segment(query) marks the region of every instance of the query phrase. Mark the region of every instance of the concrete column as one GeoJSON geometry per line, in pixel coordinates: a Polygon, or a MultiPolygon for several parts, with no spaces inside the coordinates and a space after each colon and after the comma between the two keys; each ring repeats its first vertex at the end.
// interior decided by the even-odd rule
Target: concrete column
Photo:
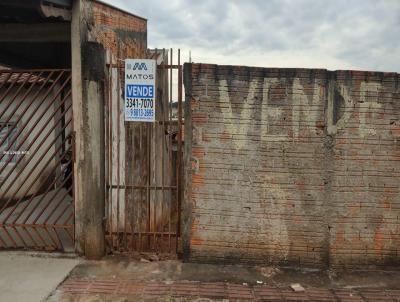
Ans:
{"type": "Polygon", "coordinates": [[[83,0],[74,0],[73,5],[71,31],[72,63],[72,88],[75,141],[74,183],[75,187],[75,224],[76,252],[90,259],[99,259],[105,254],[105,239],[103,219],[104,215],[105,189],[104,164],[105,160],[104,131],[104,90],[105,68],[105,50],[100,44],[88,41],[88,3],[83,0]]]}

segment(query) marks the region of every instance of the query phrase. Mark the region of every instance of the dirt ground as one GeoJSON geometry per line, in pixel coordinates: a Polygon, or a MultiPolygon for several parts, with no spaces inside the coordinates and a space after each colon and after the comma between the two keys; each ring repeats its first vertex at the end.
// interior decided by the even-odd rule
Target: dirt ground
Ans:
{"type": "Polygon", "coordinates": [[[219,265],[188,263],[183,263],[177,260],[163,260],[156,256],[145,255],[140,260],[120,257],[109,257],[100,261],[86,261],[75,267],[71,272],[68,277],[46,301],[51,302],[56,302],[133,301],[273,301],[400,301],[400,269],[358,271],[338,271],[311,269],[301,269],[294,267],[249,267],[237,265],[219,265]],[[297,282],[304,288],[304,292],[294,292],[290,286],[297,282]]]}

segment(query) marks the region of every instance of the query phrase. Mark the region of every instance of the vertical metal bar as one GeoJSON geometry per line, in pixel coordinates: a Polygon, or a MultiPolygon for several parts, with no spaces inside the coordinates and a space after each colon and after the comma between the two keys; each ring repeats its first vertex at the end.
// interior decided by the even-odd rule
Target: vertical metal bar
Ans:
{"type": "Polygon", "coordinates": [[[113,165],[112,157],[113,151],[113,100],[112,96],[113,90],[113,66],[112,68],[113,60],[111,52],[109,57],[111,58],[110,65],[110,70],[111,70],[109,83],[110,83],[109,106],[109,110],[110,114],[109,119],[109,135],[110,139],[109,144],[109,164],[110,168],[108,172],[109,180],[109,195],[110,195],[108,207],[109,209],[108,215],[109,225],[109,231],[111,246],[111,250],[114,250],[113,223],[112,225],[113,219],[113,201],[114,203],[113,194],[113,187],[112,189],[113,181],[112,177],[113,165]]]}
{"type": "MultiPolygon", "coordinates": [[[[138,205],[139,201],[136,196],[139,196],[134,188],[131,188],[130,190],[132,198],[130,201],[132,211],[130,223],[131,235],[131,251],[138,250],[138,241],[135,234],[135,229],[140,229],[138,215],[138,205]]],[[[132,141],[131,150],[127,149],[128,151],[132,152],[132,165],[131,163],[132,171],[129,173],[137,173],[136,169],[137,165],[136,158],[136,140],[138,128],[135,126],[128,128],[130,129],[130,133],[132,137],[132,141]]],[[[125,148],[129,148],[131,146],[125,146],[125,148]]],[[[144,57],[147,58],[147,52],[144,57]]],[[[132,185],[136,185],[133,182],[132,185]]],[[[127,183],[126,185],[130,184],[127,183]]],[[[137,153],[140,154],[140,152],[137,153]]]]}
{"type": "Polygon", "coordinates": [[[156,249],[156,237],[157,215],[157,204],[158,204],[157,200],[158,190],[156,189],[157,185],[157,169],[156,165],[157,147],[156,149],[157,143],[157,132],[156,123],[153,123],[153,129],[152,133],[153,137],[152,159],[153,165],[153,177],[152,175],[153,182],[153,186],[154,186],[152,195],[153,203],[153,229],[152,227],[153,235],[153,247],[155,251],[156,249]]]}
{"type": "MultiPolygon", "coordinates": [[[[74,173],[75,171],[76,153],[75,136],[74,123],[73,124],[74,117],[74,107],[72,107],[71,112],[71,118],[72,122],[71,131],[71,140],[72,158],[73,162],[71,187],[72,191],[72,202],[73,204],[72,209],[73,213],[72,230],[72,237],[71,239],[74,246],[75,244],[75,220],[76,214],[75,216],[76,211],[75,194],[74,173]]],[[[72,103],[72,98],[71,100],[71,105],[72,103]]],[[[66,230],[67,234],[70,234],[67,232],[66,230]]]]}
{"type": "MultiPolygon", "coordinates": [[[[172,186],[173,171],[172,168],[172,136],[171,136],[173,128],[172,127],[172,114],[173,84],[173,71],[172,67],[173,63],[173,50],[171,47],[170,62],[170,75],[169,98],[170,96],[169,103],[169,107],[170,115],[169,113],[168,135],[169,143],[168,141],[168,145],[169,174],[169,181],[172,186]]],[[[172,190],[169,190],[169,196],[170,194],[169,203],[169,208],[168,231],[168,241],[169,253],[171,253],[171,235],[172,211],[172,190]]]]}
{"type": "MultiPolygon", "coordinates": [[[[140,189],[140,202],[137,202],[138,213],[137,218],[138,233],[139,239],[139,251],[143,250],[142,249],[142,223],[141,219],[142,213],[143,193],[143,189],[140,189]]],[[[139,153],[140,165],[140,171],[144,170],[143,169],[144,161],[144,155],[142,151],[143,149],[143,144],[142,139],[143,141],[143,136],[142,123],[140,123],[139,134],[139,149],[140,155],[139,153]]],[[[140,179],[140,184],[142,184],[142,179],[140,179]]]]}
{"type": "MultiPolygon", "coordinates": [[[[119,231],[120,199],[120,130],[121,132],[120,125],[120,103],[121,99],[120,82],[120,73],[118,69],[117,84],[117,137],[117,215],[116,219],[117,225],[116,224],[117,238],[117,250],[119,251],[120,247],[119,246],[119,231]]],[[[119,45],[118,43],[118,57],[120,56],[119,45]]]]}
{"type": "MultiPolygon", "coordinates": [[[[155,117],[155,121],[153,124],[153,129],[152,133],[153,139],[152,158],[153,164],[153,183],[154,187],[157,187],[157,171],[156,167],[157,145],[157,130],[156,126],[157,118],[157,114],[155,117]]],[[[155,251],[156,249],[156,237],[157,215],[156,208],[158,191],[157,189],[153,189],[152,197],[153,201],[153,247],[155,251]]],[[[157,73],[158,53],[158,49],[155,50],[156,54],[156,75],[157,73]]],[[[156,87],[158,87],[159,81],[156,76],[156,87]]],[[[159,98],[159,95],[156,95],[157,98],[159,98]]],[[[160,108],[160,104],[158,107],[160,108]]]]}
{"type": "Polygon", "coordinates": [[[128,251],[128,245],[127,226],[128,209],[127,204],[127,196],[126,177],[126,150],[127,146],[126,141],[126,125],[125,121],[123,121],[124,129],[124,146],[125,150],[122,151],[124,151],[123,154],[125,160],[123,161],[124,165],[123,164],[124,178],[124,185],[125,183],[124,190],[124,214],[123,212],[124,218],[124,243],[125,251],[128,251]]]}
{"type": "MultiPolygon", "coordinates": [[[[135,189],[131,189],[133,199],[129,201],[133,203],[131,207],[133,212],[131,215],[132,217],[130,222],[131,224],[132,239],[131,246],[131,250],[134,251],[134,246],[135,246],[137,250],[137,241],[135,235],[135,231],[138,227],[134,220],[138,213],[136,209],[135,203],[137,203],[136,199],[137,195],[135,189]]],[[[135,173],[136,165],[136,147],[135,143],[136,143],[137,127],[131,127],[133,128],[131,134],[133,138],[132,145],[132,151],[131,149],[132,155],[132,166],[131,164],[132,169],[131,173],[135,173]]],[[[134,183],[131,184],[134,185],[134,183]]]]}
{"type": "MultiPolygon", "coordinates": [[[[164,204],[165,200],[164,183],[164,163],[165,141],[165,112],[166,110],[164,101],[166,100],[166,93],[168,97],[168,87],[166,87],[166,76],[168,73],[165,67],[165,59],[166,61],[165,52],[165,47],[163,50],[162,61],[163,65],[162,72],[162,93],[163,91],[161,102],[161,106],[162,110],[161,115],[162,115],[161,120],[162,129],[161,134],[161,187],[161,197],[160,201],[161,205],[161,214],[160,229],[156,231],[163,232],[164,216],[164,204]]],[[[160,247],[162,252],[164,240],[163,235],[160,239],[161,243],[160,247]]],[[[167,63],[168,65],[168,58],[167,63]]]]}
{"type": "Polygon", "coordinates": [[[178,133],[177,168],[177,178],[176,182],[177,192],[177,203],[178,201],[177,208],[177,223],[176,246],[176,253],[178,250],[178,238],[180,237],[181,203],[181,167],[182,145],[182,70],[180,62],[180,49],[178,49],[178,133]]]}
{"type": "Polygon", "coordinates": [[[151,220],[150,201],[150,188],[151,182],[150,184],[151,178],[151,138],[150,140],[151,131],[150,124],[146,122],[146,131],[147,135],[146,139],[147,149],[147,162],[146,160],[147,168],[147,173],[146,192],[147,212],[147,235],[146,233],[147,241],[147,248],[151,247],[150,246],[150,234],[151,228],[150,230],[151,225],[150,224],[151,220]]]}
{"type": "Polygon", "coordinates": [[[108,241],[107,234],[109,231],[108,222],[109,224],[109,204],[110,200],[109,191],[110,182],[108,177],[110,168],[109,153],[109,147],[110,143],[109,130],[110,108],[109,104],[110,96],[110,76],[112,63],[110,57],[111,51],[109,51],[107,61],[108,62],[107,69],[107,81],[106,85],[107,89],[107,93],[105,103],[105,119],[106,117],[105,124],[105,143],[104,147],[107,152],[106,160],[105,165],[105,194],[105,210],[104,208],[105,214],[105,239],[106,247],[108,241]]]}

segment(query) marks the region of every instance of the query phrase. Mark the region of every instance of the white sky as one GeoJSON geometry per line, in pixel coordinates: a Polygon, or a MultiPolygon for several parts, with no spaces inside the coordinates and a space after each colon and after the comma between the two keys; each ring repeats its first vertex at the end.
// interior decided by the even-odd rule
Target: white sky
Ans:
{"type": "Polygon", "coordinates": [[[272,67],[299,67],[312,68],[374,70],[400,72],[400,0],[242,0],[102,0],[148,19],[148,48],[181,48],[186,61],[190,49],[193,62],[272,67]]]}

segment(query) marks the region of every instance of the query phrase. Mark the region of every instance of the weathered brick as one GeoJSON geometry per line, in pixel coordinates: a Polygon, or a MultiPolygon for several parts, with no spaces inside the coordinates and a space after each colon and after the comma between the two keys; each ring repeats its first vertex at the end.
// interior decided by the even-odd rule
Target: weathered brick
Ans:
{"type": "Polygon", "coordinates": [[[123,11],[119,9],[98,1],[93,0],[87,3],[89,4],[91,9],[91,21],[92,25],[89,34],[90,40],[100,43],[114,55],[115,59],[136,58],[141,58],[146,55],[147,47],[147,20],[143,18],[123,11]]]}
{"type": "Polygon", "coordinates": [[[193,261],[219,262],[288,263],[323,266],[382,265],[400,263],[400,240],[398,235],[400,228],[400,195],[399,191],[400,159],[398,134],[400,99],[399,75],[394,73],[300,69],[255,68],[198,64],[185,65],[186,107],[187,118],[185,131],[186,157],[186,198],[192,222],[191,232],[184,234],[191,245],[187,255],[193,261]]]}

